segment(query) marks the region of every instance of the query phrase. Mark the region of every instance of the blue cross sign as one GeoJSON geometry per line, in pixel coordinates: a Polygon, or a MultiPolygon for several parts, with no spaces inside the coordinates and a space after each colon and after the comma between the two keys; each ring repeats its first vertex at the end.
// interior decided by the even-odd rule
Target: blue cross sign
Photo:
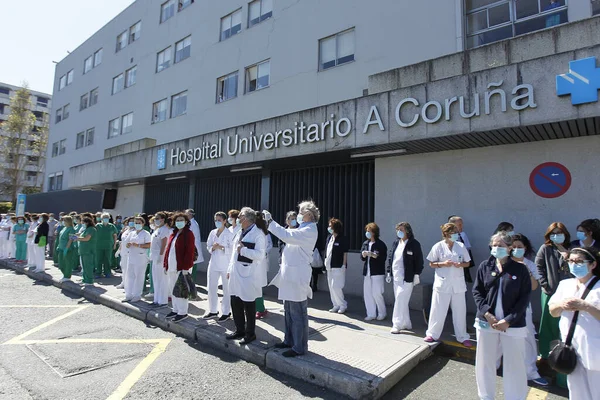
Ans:
{"type": "Polygon", "coordinates": [[[157,153],[157,169],[160,170],[165,169],[166,167],[166,149],[159,149],[157,153]]]}
{"type": "Polygon", "coordinates": [[[571,101],[573,105],[590,103],[598,101],[598,91],[600,88],[600,68],[596,68],[596,57],[592,57],[569,62],[569,73],[556,76],[556,91],[558,96],[571,95],[571,101]]]}

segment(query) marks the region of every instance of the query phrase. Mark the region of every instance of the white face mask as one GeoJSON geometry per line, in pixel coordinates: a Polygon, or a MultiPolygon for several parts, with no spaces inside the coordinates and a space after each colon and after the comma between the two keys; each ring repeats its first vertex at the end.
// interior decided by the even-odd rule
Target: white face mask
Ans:
{"type": "Polygon", "coordinates": [[[297,218],[297,222],[299,225],[303,223],[304,221],[304,216],[300,214],[298,214],[297,218]]]}

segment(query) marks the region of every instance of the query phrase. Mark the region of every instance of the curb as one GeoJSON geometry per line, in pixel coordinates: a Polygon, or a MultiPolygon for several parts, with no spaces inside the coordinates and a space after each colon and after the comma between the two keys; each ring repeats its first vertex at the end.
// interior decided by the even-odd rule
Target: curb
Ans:
{"type": "Polygon", "coordinates": [[[459,343],[450,341],[441,341],[439,346],[435,347],[434,354],[448,358],[457,358],[469,361],[475,362],[476,356],[476,346],[468,348],[459,343]]]}

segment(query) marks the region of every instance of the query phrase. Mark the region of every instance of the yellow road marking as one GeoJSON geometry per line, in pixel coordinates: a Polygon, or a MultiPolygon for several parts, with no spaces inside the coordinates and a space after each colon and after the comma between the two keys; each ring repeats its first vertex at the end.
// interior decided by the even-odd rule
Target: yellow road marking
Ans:
{"type": "Polygon", "coordinates": [[[12,339],[3,344],[13,344],[16,342],[18,342],[26,337],[43,329],[70,316],[87,308],[89,305],[84,306],[79,306],[75,309],[67,313],[55,318],[40,325],[12,339]]]}
{"type": "Polygon", "coordinates": [[[160,339],[148,356],[142,360],[111,395],[107,400],[122,400],[150,366],[161,354],[165,352],[166,348],[172,339],[160,339]]]}
{"type": "Polygon", "coordinates": [[[76,308],[81,307],[81,305],[0,305],[0,308],[76,308]]]}
{"type": "Polygon", "coordinates": [[[96,344],[100,343],[131,344],[156,344],[161,343],[164,339],[98,339],[91,338],[87,339],[53,339],[31,340],[14,340],[9,344],[21,344],[25,345],[38,344],[57,344],[68,343],[72,344],[85,343],[91,343],[96,344]]]}
{"type": "Polygon", "coordinates": [[[548,392],[535,388],[531,388],[526,399],[527,400],[544,400],[548,397],[548,392]]]}

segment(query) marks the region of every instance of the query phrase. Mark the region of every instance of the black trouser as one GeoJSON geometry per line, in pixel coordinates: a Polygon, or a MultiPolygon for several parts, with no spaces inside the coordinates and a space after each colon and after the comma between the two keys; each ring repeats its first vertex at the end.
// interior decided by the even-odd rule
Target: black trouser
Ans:
{"type": "Polygon", "coordinates": [[[247,302],[238,297],[231,295],[231,306],[233,317],[236,327],[236,333],[244,333],[247,338],[255,335],[256,311],[256,305],[255,301],[247,302]]]}
{"type": "Polygon", "coordinates": [[[312,287],[313,291],[317,291],[318,287],[318,283],[319,275],[322,274],[322,268],[312,268],[312,272],[311,289],[312,287]]]}

